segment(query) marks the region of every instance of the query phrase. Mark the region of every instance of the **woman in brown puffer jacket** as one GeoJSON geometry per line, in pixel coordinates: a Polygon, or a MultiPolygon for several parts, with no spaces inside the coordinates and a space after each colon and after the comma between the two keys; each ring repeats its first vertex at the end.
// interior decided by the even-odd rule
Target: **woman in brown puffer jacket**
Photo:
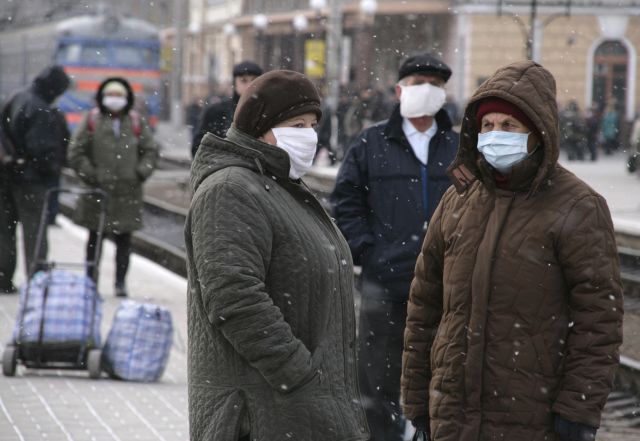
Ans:
{"type": "Polygon", "coordinates": [[[431,221],[416,268],[408,308],[403,359],[402,392],[405,415],[418,427],[428,431],[434,441],[521,440],[525,441],[593,439],[612,383],[622,337],[622,292],[616,246],[610,213],[603,198],[557,162],[559,151],[559,132],[554,78],[545,68],[529,60],[502,67],[478,89],[465,110],[458,156],[449,169],[455,185],[445,195],[431,221]],[[513,156],[504,156],[507,147],[513,156]]]}

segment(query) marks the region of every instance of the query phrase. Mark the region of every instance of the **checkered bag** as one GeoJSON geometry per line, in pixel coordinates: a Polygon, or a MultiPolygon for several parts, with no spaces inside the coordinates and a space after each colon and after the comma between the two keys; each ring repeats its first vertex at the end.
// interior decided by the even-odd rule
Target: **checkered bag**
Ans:
{"type": "Polygon", "coordinates": [[[173,330],[171,314],[166,308],[151,304],[125,300],[120,305],[116,312],[112,326],[103,349],[102,367],[110,376],[124,380],[150,382],[159,380],[165,369],[171,348],[173,330]]]}
{"type": "Polygon", "coordinates": [[[60,269],[53,269],[49,271],[40,271],[35,274],[28,285],[24,284],[20,290],[18,315],[13,332],[13,340],[25,343],[34,343],[39,341],[41,321],[43,324],[42,343],[80,343],[95,347],[100,346],[100,325],[102,314],[102,300],[97,292],[95,284],[88,276],[60,269]],[[27,286],[30,293],[27,299],[27,286]],[[22,328],[20,326],[23,313],[22,328]]]}

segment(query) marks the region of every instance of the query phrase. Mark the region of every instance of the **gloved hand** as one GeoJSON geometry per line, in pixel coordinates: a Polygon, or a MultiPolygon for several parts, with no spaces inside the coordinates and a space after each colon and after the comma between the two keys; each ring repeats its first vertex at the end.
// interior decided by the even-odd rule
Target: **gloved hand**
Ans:
{"type": "Polygon", "coordinates": [[[597,428],[583,424],[570,421],[556,414],[554,424],[554,429],[556,433],[562,441],[594,441],[596,436],[597,428]]]}
{"type": "Polygon", "coordinates": [[[430,436],[429,419],[426,417],[418,417],[411,421],[413,426],[416,430],[413,436],[412,441],[430,441],[430,436]]]}

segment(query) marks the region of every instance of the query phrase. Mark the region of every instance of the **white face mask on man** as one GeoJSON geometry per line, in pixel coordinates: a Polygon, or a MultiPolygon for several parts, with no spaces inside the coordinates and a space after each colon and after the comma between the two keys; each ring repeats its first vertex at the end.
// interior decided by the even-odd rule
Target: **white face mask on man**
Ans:
{"type": "Polygon", "coordinates": [[[433,116],[441,109],[445,102],[446,98],[446,94],[444,88],[427,83],[423,83],[425,84],[406,86],[401,85],[402,92],[400,96],[400,114],[406,118],[416,118],[424,116],[433,116]]]}
{"type": "Polygon", "coordinates": [[[284,150],[288,153],[290,160],[290,168],[289,177],[293,179],[300,179],[312,166],[317,147],[318,137],[316,131],[312,128],[279,127],[271,129],[276,141],[276,145],[284,150]]]}
{"type": "Polygon", "coordinates": [[[529,155],[527,146],[529,133],[522,133],[499,131],[492,131],[478,134],[477,148],[483,155],[486,161],[497,170],[503,174],[509,173],[514,165],[524,160],[529,155]]]}
{"type": "Polygon", "coordinates": [[[102,102],[103,106],[109,110],[113,112],[120,112],[127,104],[127,98],[123,96],[108,95],[103,97],[102,102]]]}

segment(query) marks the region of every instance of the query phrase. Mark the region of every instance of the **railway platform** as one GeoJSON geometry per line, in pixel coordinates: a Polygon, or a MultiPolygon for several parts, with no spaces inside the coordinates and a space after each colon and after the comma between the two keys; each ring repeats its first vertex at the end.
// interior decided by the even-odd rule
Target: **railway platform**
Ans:
{"type": "MultiPolygon", "coordinates": [[[[16,377],[0,377],[0,440],[5,441],[107,441],[153,440],[175,441],[188,439],[186,348],[186,300],[187,284],[185,280],[162,267],[137,255],[133,255],[128,278],[129,298],[161,305],[171,310],[174,326],[173,344],[167,368],[160,382],[150,384],[126,382],[110,379],[104,375],[99,380],[90,380],[87,371],[47,370],[31,370],[19,365],[16,377]]],[[[62,216],[58,220],[59,227],[49,229],[50,259],[57,262],[82,262],[87,235],[86,231],[62,216]]],[[[105,241],[101,266],[99,290],[104,301],[101,333],[104,342],[120,299],[113,294],[114,276],[114,248],[112,243],[105,241]]],[[[0,295],[0,351],[9,342],[18,304],[18,295],[0,295]]],[[[24,283],[24,272],[21,266],[16,273],[15,283],[24,283]]]]}

